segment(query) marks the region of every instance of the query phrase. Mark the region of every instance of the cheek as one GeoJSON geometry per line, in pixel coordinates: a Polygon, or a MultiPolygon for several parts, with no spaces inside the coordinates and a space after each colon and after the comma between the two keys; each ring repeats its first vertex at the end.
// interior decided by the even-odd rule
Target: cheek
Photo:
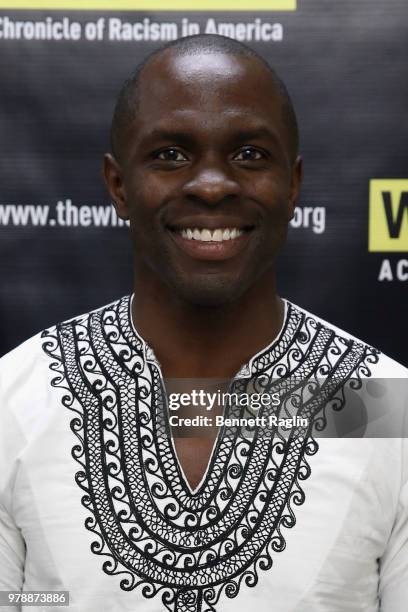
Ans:
{"type": "Polygon", "coordinates": [[[129,210],[130,224],[132,235],[137,235],[150,232],[154,226],[157,213],[160,208],[161,198],[161,194],[154,184],[145,181],[142,177],[134,176],[131,186],[127,191],[129,210]]]}
{"type": "Polygon", "coordinates": [[[275,226],[282,227],[289,223],[291,216],[290,191],[289,186],[278,184],[273,181],[265,181],[262,186],[257,185],[252,197],[260,204],[265,221],[267,225],[273,224],[275,226]]]}
{"type": "Polygon", "coordinates": [[[157,180],[153,177],[142,174],[134,174],[132,177],[132,182],[128,189],[127,194],[129,205],[130,236],[133,245],[134,251],[143,254],[148,258],[154,260],[162,259],[165,255],[165,249],[164,232],[162,220],[162,213],[168,200],[167,191],[163,186],[163,182],[157,180]]]}
{"type": "Polygon", "coordinates": [[[255,176],[249,175],[245,185],[245,192],[247,196],[256,200],[269,209],[277,209],[282,210],[282,206],[288,202],[290,195],[290,180],[285,168],[277,167],[273,171],[260,173],[255,176]]]}
{"type": "Polygon", "coordinates": [[[252,186],[251,197],[257,202],[261,212],[259,239],[257,247],[266,259],[264,260],[269,260],[277,255],[286,240],[287,232],[292,212],[291,206],[289,202],[290,196],[290,185],[287,177],[279,176],[267,176],[261,180],[257,180],[252,186]]]}
{"type": "Polygon", "coordinates": [[[141,171],[133,175],[127,191],[127,196],[132,216],[152,226],[158,223],[162,209],[174,198],[175,188],[174,181],[164,173],[141,171]]]}

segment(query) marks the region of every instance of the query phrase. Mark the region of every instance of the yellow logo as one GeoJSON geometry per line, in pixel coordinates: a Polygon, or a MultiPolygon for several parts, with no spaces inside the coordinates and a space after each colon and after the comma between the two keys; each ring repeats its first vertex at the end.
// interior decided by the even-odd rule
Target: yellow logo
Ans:
{"type": "Polygon", "coordinates": [[[408,251],[408,179],[372,179],[370,183],[369,218],[369,252],[401,252],[408,251]]]}
{"type": "Polygon", "coordinates": [[[0,0],[0,9],[28,9],[61,10],[77,9],[84,10],[143,10],[150,11],[154,10],[171,11],[246,11],[295,11],[297,7],[297,0],[0,0]]]}

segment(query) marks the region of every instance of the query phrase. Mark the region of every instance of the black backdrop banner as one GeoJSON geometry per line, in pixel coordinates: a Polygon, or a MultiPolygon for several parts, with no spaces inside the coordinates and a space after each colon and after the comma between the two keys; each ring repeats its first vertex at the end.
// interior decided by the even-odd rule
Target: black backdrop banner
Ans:
{"type": "Polygon", "coordinates": [[[271,62],[287,84],[297,110],[301,132],[301,149],[305,164],[305,180],[300,201],[279,266],[279,293],[407,364],[408,212],[408,35],[408,4],[406,0],[346,0],[330,3],[325,0],[198,0],[121,0],[0,1],[0,138],[0,292],[0,355],[47,326],[102,305],[132,291],[131,251],[127,225],[116,217],[101,179],[101,159],[109,147],[109,128],[114,102],[121,84],[138,62],[162,43],[187,34],[220,33],[246,43],[271,62]]]}

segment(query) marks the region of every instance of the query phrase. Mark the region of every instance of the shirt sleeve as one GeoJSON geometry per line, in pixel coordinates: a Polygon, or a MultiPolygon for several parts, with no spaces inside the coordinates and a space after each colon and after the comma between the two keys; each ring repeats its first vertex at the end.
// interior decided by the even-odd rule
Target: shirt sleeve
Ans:
{"type": "Polygon", "coordinates": [[[23,585],[25,556],[25,544],[20,530],[13,520],[12,512],[13,502],[13,488],[17,466],[16,455],[16,448],[18,444],[18,433],[12,417],[8,411],[6,395],[2,386],[2,381],[0,375],[0,590],[21,590],[23,585]]]}
{"type": "Polygon", "coordinates": [[[25,545],[20,532],[4,507],[0,503],[0,590],[14,590],[18,591],[22,590],[24,575],[25,545]]]}
{"type": "MultiPolygon", "coordinates": [[[[398,502],[396,517],[385,552],[380,563],[380,572],[379,595],[381,604],[380,607],[381,612],[400,612],[407,609],[408,595],[408,478],[402,486],[398,502]]],[[[402,467],[402,474],[407,473],[408,469],[408,455],[406,448],[408,440],[403,440],[403,445],[406,451],[402,453],[403,460],[402,467]]]]}

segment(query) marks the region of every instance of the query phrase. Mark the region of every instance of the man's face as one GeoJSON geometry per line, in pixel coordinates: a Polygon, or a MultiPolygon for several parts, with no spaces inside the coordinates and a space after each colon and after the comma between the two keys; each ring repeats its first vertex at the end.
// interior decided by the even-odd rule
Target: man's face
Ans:
{"type": "Polygon", "coordinates": [[[183,300],[200,305],[219,305],[237,299],[268,271],[272,269],[277,253],[284,242],[300,184],[300,159],[293,163],[290,156],[288,132],[282,117],[282,101],[268,71],[257,60],[224,54],[204,54],[181,56],[168,52],[152,61],[143,71],[138,102],[137,117],[132,123],[122,148],[121,163],[116,175],[110,160],[106,161],[105,172],[119,215],[129,218],[137,273],[148,272],[183,300]]]}

